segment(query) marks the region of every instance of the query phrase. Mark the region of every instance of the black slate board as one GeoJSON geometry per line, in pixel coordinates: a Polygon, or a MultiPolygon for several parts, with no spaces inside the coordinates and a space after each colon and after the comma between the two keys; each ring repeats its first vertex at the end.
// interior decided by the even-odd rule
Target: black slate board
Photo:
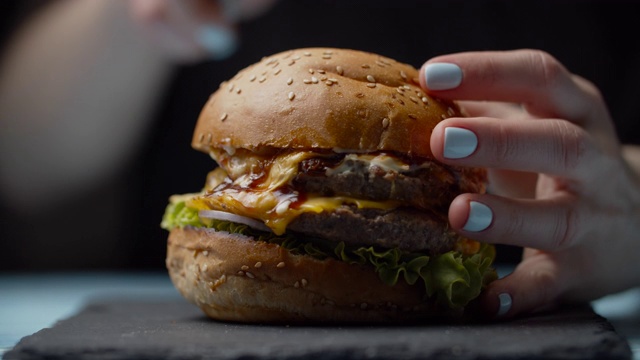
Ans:
{"type": "Polygon", "coordinates": [[[77,315],[22,339],[11,351],[5,354],[5,359],[260,359],[526,359],[553,358],[580,359],[631,359],[631,351],[625,340],[616,333],[610,324],[587,307],[570,308],[502,323],[462,324],[446,324],[423,326],[263,326],[222,323],[209,320],[195,307],[181,300],[153,301],[114,300],[91,303],[77,315]]]}

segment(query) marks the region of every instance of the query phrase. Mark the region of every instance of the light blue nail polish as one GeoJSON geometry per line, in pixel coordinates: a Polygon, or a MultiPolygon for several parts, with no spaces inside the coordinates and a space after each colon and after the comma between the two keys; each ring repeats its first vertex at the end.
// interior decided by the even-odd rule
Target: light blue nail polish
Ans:
{"type": "Polygon", "coordinates": [[[425,66],[424,72],[426,85],[431,90],[447,90],[455,88],[459,86],[462,80],[462,71],[460,67],[454,64],[448,63],[432,63],[425,66]]]}
{"type": "Polygon", "coordinates": [[[464,230],[473,232],[477,232],[485,230],[492,222],[493,218],[493,214],[491,209],[487,205],[474,201],[469,202],[469,213],[467,221],[463,228],[464,230]]]}
{"type": "Polygon", "coordinates": [[[478,142],[477,136],[471,131],[463,128],[451,127],[446,127],[444,135],[444,142],[443,157],[451,159],[457,159],[464,158],[472,154],[476,150],[478,142]]]}
{"type": "Polygon", "coordinates": [[[229,57],[235,52],[238,46],[237,38],[234,32],[230,29],[212,24],[206,24],[199,28],[196,34],[196,38],[198,42],[209,54],[212,59],[217,60],[221,60],[229,57]]]}
{"type": "Polygon", "coordinates": [[[499,303],[499,307],[498,311],[496,315],[497,317],[501,317],[507,314],[511,308],[512,306],[512,300],[511,296],[507,293],[502,293],[498,295],[499,303]]]}

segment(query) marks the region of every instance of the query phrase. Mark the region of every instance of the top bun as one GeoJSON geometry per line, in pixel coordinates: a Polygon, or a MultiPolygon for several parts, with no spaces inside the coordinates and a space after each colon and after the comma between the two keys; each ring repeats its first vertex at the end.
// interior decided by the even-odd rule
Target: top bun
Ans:
{"type": "Polygon", "coordinates": [[[432,130],[438,122],[447,117],[460,116],[459,108],[452,102],[429,97],[419,86],[418,70],[411,66],[376,54],[346,49],[322,48],[305,48],[275,54],[241,71],[230,80],[222,83],[220,88],[210,98],[199,116],[192,143],[193,148],[206,152],[213,148],[244,148],[253,151],[268,151],[272,149],[326,150],[355,152],[392,151],[424,157],[432,157],[429,141],[432,130]]]}

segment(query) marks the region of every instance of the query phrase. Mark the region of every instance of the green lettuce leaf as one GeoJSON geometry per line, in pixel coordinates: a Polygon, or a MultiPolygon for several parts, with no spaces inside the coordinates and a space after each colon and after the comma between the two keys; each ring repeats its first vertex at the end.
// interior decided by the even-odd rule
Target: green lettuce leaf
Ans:
{"type": "Polygon", "coordinates": [[[333,258],[347,263],[373,267],[384,284],[392,286],[402,279],[411,286],[421,280],[425,287],[425,297],[435,297],[438,302],[453,309],[461,308],[477,297],[488,284],[497,278],[496,272],[491,266],[495,257],[495,249],[492,245],[482,244],[478,253],[466,256],[456,251],[452,251],[434,256],[403,251],[399,249],[382,249],[371,247],[358,247],[348,246],[344,242],[336,243],[321,239],[295,237],[287,233],[279,236],[274,234],[256,230],[246,225],[220,220],[201,220],[196,209],[188,208],[182,200],[168,205],[160,226],[168,231],[176,227],[192,226],[212,228],[216,230],[247,235],[261,241],[278,244],[295,254],[307,255],[319,259],[333,258]]]}
{"type": "Polygon", "coordinates": [[[189,225],[198,227],[203,225],[199,218],[197,210],[187,207],[184,201],[178,202],[170,202],[166,208],[160,227],[166,230],[170,230],[176,227],[183,227],[189,225]]]}

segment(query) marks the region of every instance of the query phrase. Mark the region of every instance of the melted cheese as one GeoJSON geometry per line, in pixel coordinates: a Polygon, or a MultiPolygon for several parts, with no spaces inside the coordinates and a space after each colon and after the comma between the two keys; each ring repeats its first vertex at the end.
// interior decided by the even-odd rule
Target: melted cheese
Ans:
{"type": "Polygon", "coordinates": [[[353,169],[353,165],[355,162],[359,162],[367,164],[369,169],[376,167],[384,171],[404,172],[412,169],[410,165],[395,157],[384,154],[370,155],[372,154],[348,154],[340,164],[335,168],[331,169],[327,169],[327,176],[336,173],[350,173],[353,169]]]}
{"type": "MultiPolygon", "coordinates": [[[[206,193],[193,197],[186,205],[198,209],[211,209],[229,212],[261,220],[279,236],[284,233],[288,224],[301,214],[307,212],[320,213],[326,211],[333,211],[344,205],[351,205],[362,208],[393,209],[399,205],[395,201],[371,201],[342,196],[332,197],[325,197],[312,194],[300,194],[289,186],[299,170],[299,163],[303,160],[321,155],[311,152],[291,152],[268,158],[247,154],[230,156],[225,151],[211,154],[229,176],[223,181],[208,184],[206,193]]],[[[366,161],[372,165],[376,165],[386,170],[407,171],[408,165],[387,155],[354,154],[348,156],[354,160],[366,161]]],[[[221,177],[220,170],[216,170],[215,179],[219,181],[221,177]]],[[[343,161],[340,166],[332,171],[337,171],[345,162],[343,161]]],[[[345,167],[338,171],[348,171],[345,167]]]]}

